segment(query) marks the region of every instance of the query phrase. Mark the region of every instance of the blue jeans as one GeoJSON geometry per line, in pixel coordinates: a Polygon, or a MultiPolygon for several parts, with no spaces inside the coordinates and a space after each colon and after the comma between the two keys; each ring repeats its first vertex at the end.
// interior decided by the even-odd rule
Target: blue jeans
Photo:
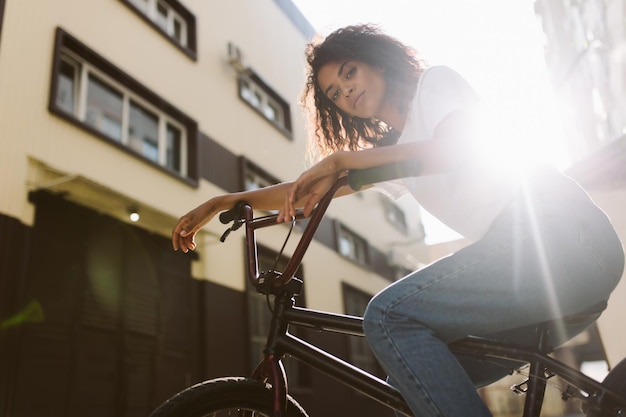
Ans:
{"type": "MultiPolygon", "coordinates": [[[[497,337],[505,334],[508,341],[523,342],[529,335],[528,330],[538,323],[578,313],[607,299],[621,277],[624,265],[624,254],[621,243],[608,219],[577,184],[554,170],[547,169],[532,177],[508,206],[494,221],[487,234],[479,241],[416,272],[389,286],[372,299],[364,315],[364,331],[371,348],[388,375],[390,383],[399,390],[416,416],[461,417],[492,416],[476,392],[476,386],[490,382],[506,374],[468,361],[461,362],[447,349],[447,344],[469,335],[497,337]]],[[[591,323],[586,323],[554,333],[553,347],[559,345],[591,323]]]]}

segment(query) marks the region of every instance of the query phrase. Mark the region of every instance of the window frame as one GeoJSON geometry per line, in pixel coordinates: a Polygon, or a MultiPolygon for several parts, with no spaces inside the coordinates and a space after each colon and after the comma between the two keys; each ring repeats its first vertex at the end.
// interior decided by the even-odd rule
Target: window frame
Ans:
{"type": "Polygon", "coordinates": [[[339,221],[335,221],[335,237],[336,251],[344,258],[363,266],[367,267],[370,265],[369,252],[369,244],[367,240],[339,221]],[[347,233],[354,242],[358,242],[362,249],[357,252],[362,253],[362,260],[358,255],[353,257],[343,253],[341,249],[341,241],[343,233],[347,233]]]}
{"type": "Polygon", "coordinates": [[[134,4],[133,0],[119,0],[124,4],[150,26],[157,31],[176,47],[188,56],[192,60],[197,61],[197,38],[196,19],[194,14],[193,14],[177,0],[146,0],[149,9],[144,11],[134,4]],[[178,41],[175,37],[157,23],[155,16],[151,15],[157,11],[158,3],[166,4],[171,13],[168,16],[168,24],[172,24],[176,16],[185,23],[186,41],[182,43],[178,41]]]}
{"type": "Polygon", "coordinates": [[[6,0],[0,0],[0,44],[1,46],[2,34],[2,30],[4,17],[5,1],[6,0]]]}
{"type": "MultiPolygon", "coordinates": [[[[61,28],[57,28],[56,32],[55,41],[48,108],[49,112],[67,121],[114,146],[136,157],[152,166],[177,178],[182,180],[192,186],[198,186],[198,127],[195,121],[170,104],[165,100],[79,41],[61,28]],[[181,160],[185,157],[180,173],[135,151],[125,144],[112,138],[101,131],[87,123],[76,108],[72,114],[62,108],[57,102],[57,94],[59,87],[60,68],[64,57],[68,57],[75,60],[83,76],[82,83],[86,82],[86,71],[91,70],[95,77],[106,84],[111,88],[119,90],[128,95],[128,105],[132,101],[149,110],[157,113],[160,117],[159,127],[166,130],[159,133],[159,144],[167,146],[167,138],[162,136],[170,125],[178,129],[184,134],[186,145],[185,155],[181,155],[181,160]],[[86,70],[79,67],[86,66],[86,70]]],[[[86,100],[87,89],[83,87],[73,93],[85,95],[82,99],[86,100]]],[[[128,107],[122,117],[128,118],[128,107]]],[[[159,146],[159,153],[167,152],[159,146]]],[[[75,100],[80,97],[75,96],[75,100]]]]}
{"type": "Polygon", "coordinates": [[[281,183],[281,181],[277,178],[253,162],[245,156],[241,156],[241,179],[242,183],[240,189],[244,191],[249,191],[247,178],[251,175],[261,179],[265,184],[258,188],[263,188],[269,186],[281,183]]]}
{"type": "MultiPolygon", "coordinates": [[[[351,363],[364,369],[380,377],[384,377],[384,373],[379,363],[376,359],[365,338],[353,336],[346,339],[348,356],[351,363]]],[[[349,301],[349,296],[360,297],[364,301],[365,307],[373,295],[346,283],[342,281],[342,298],[344,306],[344,314],[362,317],[365,310],[360,311],[356,311],[350,308],[351,305],[349,301]]]]}
{"type": "Polygon", "coordinates": [[[408,235],[408,226],[406,218],[406,214],[403,209],[388,197],[381,195],[381,198],[385,213],[385,217],[388,222],[405,235],[408,235]]]}
{"type": "Polygon", "coordinates": [[[253,71],[249,68],[247,73],[239,73],[237,77],[237,93],[240,100],[253,110],[290,140],[293,140],[293,131],[291,115],[291,111],[289,103],[278,94],[253,71]],[[262,94],[261,102],[266,104],[271,102],[277,109],[281,110],[281,116],[278,121],[265,114],[263,110],[264,106],[259,106],[255,105],[242,94],[244,83],[252,86],[251,90],[262,94]]]}

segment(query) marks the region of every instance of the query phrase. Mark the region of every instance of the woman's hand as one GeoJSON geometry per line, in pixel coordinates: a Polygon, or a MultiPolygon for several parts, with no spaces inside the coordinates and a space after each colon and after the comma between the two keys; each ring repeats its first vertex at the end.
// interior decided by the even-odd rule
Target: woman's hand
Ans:
{"type": "Polygon", "coordinates": [[[246,201],[254,208],[260,210],[277,210],[282,208],[288,192],[291,187],[292,183],[282,183],[254,190],[220,195],[212,198],[186,214],[179,219],[172,232],[172,245],[175,251],[180,249],[186,253],[196,248],[195,237],[199,230],[221,211],[229,209],[238,201],[246,201]]]}
{"type": "Polygon", "coordinates": [[[211,199],[181,217],[174,228],[172,234],[172,245],[174,250],[180,249],[185,253],[196,248],[195,237],[198,231],[206,224],[217,214],[218,210],[212,207],[215,207],[211,199]]]}
{"type": "Polygon", "coordinates": [[[282,208],[278,217],[279,222],[287,221],[296,215],[296,206],[299,201],[303,204],[303,214],[308,217],[315,207],[332,186],[342,173],[341,169],[338,167],[336,154],[332,154],[301,174],[297,180],[293,183],[288,191],[282,208]]]}

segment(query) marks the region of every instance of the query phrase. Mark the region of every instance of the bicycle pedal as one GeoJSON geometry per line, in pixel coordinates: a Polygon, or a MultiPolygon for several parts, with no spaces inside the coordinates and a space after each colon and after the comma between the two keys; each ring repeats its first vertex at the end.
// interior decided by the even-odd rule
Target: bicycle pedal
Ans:
{"type": "Polygon", "coordinates": [[[518,395],[522,395],[526,393],[528,389],[528,379],[525,380],[521,382],[522,383],[512,385],[510,388],[514,393],[518,395]]]}

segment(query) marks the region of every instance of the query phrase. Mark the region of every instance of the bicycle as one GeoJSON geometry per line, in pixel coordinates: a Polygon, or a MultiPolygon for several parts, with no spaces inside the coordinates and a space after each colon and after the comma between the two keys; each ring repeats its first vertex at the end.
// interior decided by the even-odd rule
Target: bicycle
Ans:
{"type": "MultiPolygon", "coordinates": [[[[306,412],[288,392],[286,375],[282,360],[285,355],[289,355],[341,382],[397,412],[409,416],[413,414],[397,390],[385,381],[289,333],[289,326],[302,326],[321,331],[330,331],[348,335],[363,336],[362,318],[302,308],[295,305],[295,299],[301,292],[304,282],[294,275],[336,191],[347,184],[357,191],[365,184],[391,179],[416,175],[418,169],[413,162],[408,162],[352,172],[337,181],[313,212],[291,257],[283,271],[258,271],[255,230],[279,224],[274,214],[255,218],[251,207],[244,202],[237,203],[232,209],[220,214],[220,221],[225,224],[232,223],[222,237],[222,241],[233,231],[245,226],[248,263],[248,278],[259,293],[274,297],[271,324],[262,360],[250,377],[228,377],[209,380],[187,388],[166,401],[152,413],[150,417],[184,417],[219,416],[232,414],[298,417],[307,416],[306,412]]],[[[525,381],[512,387],[517,393],[525,393],[523,417],[539,417],[548,380],[557,375],[568,384],[562,393],[563,400],[576,398],[581,401],[583,410],[588,417],[611,417],[626,416],[626,358],[613,368],[601,383],[548,355],[554,349],[548,345],[547,336],[553,322],[546,322],[537,326],[535,345],[525,346],[471,336],[448,345],[454,353],[484,360],[511,361],[510,373],[517,371],[520,362],[529,364],[529,374],[525,381]]],[[[599,316],[604,305],[575,316],[588,315],[599,316]]],[[[291,225],[305,217],[299,211],[291,225]]]]}

